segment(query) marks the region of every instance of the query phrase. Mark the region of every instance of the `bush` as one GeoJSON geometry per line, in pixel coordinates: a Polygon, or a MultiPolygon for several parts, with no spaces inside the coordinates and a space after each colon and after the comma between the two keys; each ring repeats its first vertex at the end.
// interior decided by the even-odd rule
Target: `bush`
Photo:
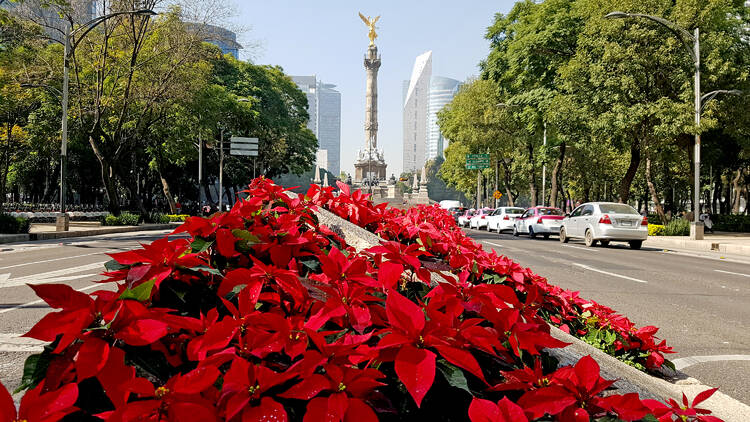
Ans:
{"type": "Polygon", "coordinates": [[[134,226],[139,224],[141,220],[141,216],[137,214],[133,214],[128,212],[124,212],[117,216],[112,215],[108,215],[102,220],[102,225],[107,226],[118,226],[129,225],[134,226]]]}
{"type": "Polygon", "coordinates": [[[713,229],[718,231],[737,232],[750,232],[750,216],[746,215],[711,215],[711,219],[713,223],[713,229]]]}
{"type": "Polygon", "coordinates": [[[665,225],[653,224],[649,224],[648,227],[648,235],[651,236],[664,236],[665,225]]]}
{"type": "Polygon", "coordinates": [[[145,219],[147,223],[162,224],[166,224],[170,222],[171,221],[168,215],[161,213],[157,212],[153,212],[149,214],[147,219],[145,219]]]}
{"type": "Polygon", "coordinates": [[[167,221],[170,222],[184,222],[191,215],[185,214],[168,214],[167,216],[169,220],[167,221]]]}
{"type": "Polygon", "coordinates": [[[30,221],[28,219],[21,217],[14,217],[8,214],[0,213],[0,233],[7,234],[24,234],[29,232],[30,225],[30,221]]]}
{"type": "Polygon", "coordinates": [[[676,218],[671,220],[668,224],[664,226],[663,235],[666,236],[688,236],[690,233],[690,222],[685,219],[676,218]]]}

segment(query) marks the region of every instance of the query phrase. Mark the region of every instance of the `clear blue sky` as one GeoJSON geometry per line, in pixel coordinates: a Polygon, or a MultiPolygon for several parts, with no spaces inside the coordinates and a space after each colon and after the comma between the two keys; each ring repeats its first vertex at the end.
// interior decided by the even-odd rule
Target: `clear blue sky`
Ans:
{"type": "Polygon", "coordinates": [[[363,58],[368,45],[367,28],[358,16],[358,12],[374,17],[380,15],[377,43],[382,59],[382,65],[379,72],[379,122],[378,147],[384,149],[389,173],[400,174],[402,167],[402,81],[408,79],[416,56],[428,50],[433,50],[433,74],[463,81],[478,74],[478,63],[488,54],[488,43],[484,36],[487,27],[492,23],[496,12],[507,13],[513,5],[513,0],[486,1],[482,0],[403,0],[399,1],[293,0],[258,1],[238,0],[239,15],[237,23],[251,28],[242,38],[250,44],[259,43],[259,47],[241,53],[241,58],[251,57],[255,63],[281,65],[289,75],[317,75],[323,82],[336,84],[342,98],[341,139],[341,169],[353,175],[356,151],[364,146],[365,85],[366,79],[363,58]]]}

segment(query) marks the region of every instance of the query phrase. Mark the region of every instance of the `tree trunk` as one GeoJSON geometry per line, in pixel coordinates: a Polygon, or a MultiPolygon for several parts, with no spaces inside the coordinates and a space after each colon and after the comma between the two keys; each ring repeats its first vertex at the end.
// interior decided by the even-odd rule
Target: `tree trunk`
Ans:
{"type": "Polygon", "coordinates": [[[527,145],[529,157],[528,156],[530,168],[529,179],[529,191],[530,195],[531,207],[535,207],[537,204],[537,192],[536,179],[534,155],[534,148],[532,143],[528,141],[527,145]]]}
{"type": "Polygon", "coordinates": [[[566,146],[565,142],[560,144],[560,152],[555,162],[554,166],[552,170],[550,184],[550,200],[549,202],[552,207],[556,206],[557,199],[558,193],[558,179],[561,178],[562,164],[563,164],[566,146]]]}
{"type": "Polygon", "coordinates": [[[668,222],[658,195],[654,184],[651,178],[651,159],[647,155],[646,162],[645,171],[646,175],[646,179],[651,196],[651,198],[655,205],[656,210],[662,223],[662,224],[666,225],[668,222]]]}
{"type": "Polygon", "coordinates": [[[625,203],[628,201],[630,193],[630,188],[640,163],[640,144],[639,140],[633,140],[631,147],[631,154],[629,167],[621,182],[619,189],[619,203],[625,203]]]}
{"type": "Polygon", "coordinates": [[[732,214],[739,214],[740,201],[741,197],[741,190],[739,184],[740,179],[743,171],[739,168],[736,172],[736,176],[732,180],[732,188],[734,192],[734,198],[732,201],[732,214]]]}
{"type": "Polygon", "coordinates": [[[515,206],[514,199],[511,188],[511,173],[508,165],[503,162],[503,168],[504,172],[503,183],[505,187],[506,193],[508,200],[508,204],[511,208],[515,206]]]}
{"type": "Polygon", "coordinates": [[[171,193],[169,185],[167,180],[163,176],[161,172],[159,172],[159,176],[161,181],[162,187],[163,192],[167,200],[170,210],[170,214],[177,214],[177,209],[176,204],[171,193]]]}

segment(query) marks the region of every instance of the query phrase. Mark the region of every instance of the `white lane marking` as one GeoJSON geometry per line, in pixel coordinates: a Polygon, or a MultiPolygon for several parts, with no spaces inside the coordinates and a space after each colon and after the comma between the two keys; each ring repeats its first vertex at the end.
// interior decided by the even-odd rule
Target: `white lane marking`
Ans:
{"type": "Polygon", "coordinates": [[[10,333],[0,333],[0,352],[39,352],[43,351],[43,346],[48,343],[36,339],[23,337],[22,334],[10,333]]]}
{"type": "Polygon", "coordinates": [[[38,284],[52,282],[66,281],[89,277],[98,275],[96,273],[92,274],[85,274],[71,275],[78,273],[96,269],[102,270],[106,260],[85,265],[42,273],[34,274],[22,277],[0,280],[0,288],[4,288],[20,286],[27,284],[38,284]]]}
{"type": "Polygon", "coordinates": [[[117,250],[108,250],[100,252],[80,255],[65,257],[56,258],[52,259],[37,261],[33,261],[25,263],[18,264],[2,267],[0,267],[0,270],[6,270],[4,269],[14,268],[22,266],[33,265],[44,263],[53,262],[62,260],[79,258],[84,257],[98,255],[102,255],[110,252],[114,252],[117,250]]]}
{"type": "MultiPolygon", "coordinates": [[[[0,309],[0,314],[1,314],[28,307],[34,305],[44,303],[42,299],[29,302],[9,308],[4,309],[0,309]]],[[[74,290],[81,292],[97,287],[102,287],[106,285],[99,283],[91,285],[82,288],[74,290]]]]}
{"type": "Polygon", "coordinates": [[[521,249],[516,248],[502,245],[497,243],[486,241],[481,241],[481,243],[486,243],[486,244],[498,247],[503,248],[508,250],[521,251],[521,249]]]}
{"type": "Polygon", "coordinates": [[[681,370],[687,367],[706,362],[735,361],[750,361],[750,355],[715,355],[711,356],[694,356],[676,359],[672,361],[672,362],[677,370],[681,370]]]}
{"type": "Polygon", "coordinates": [[[720,270],[716,269],[718,270],[714,270],[714,271],[727,274],[736,275],[746,277],[750,277],[750,275],[748,274],[739,273],[727,271],[720,270]]]}
{"type": "Polygon", "coordinates": [[[614,277],[620,278],[637,282],[642,283],[648,283],[647,281],[638,279],[631,277],[623,275],[610,272],[597,269],[592,267],[577,263],[573,263],[572,265],[577,266],[584,269],[600,273],[614,277]]]}
{"type": "Polygon", "coordinates": [[[594,252],[599,252],[599,250],[592,248],[576,246],[572,245],[562,244],[561,246],[565,247],[572,248],[589,251],[594,252]]]}

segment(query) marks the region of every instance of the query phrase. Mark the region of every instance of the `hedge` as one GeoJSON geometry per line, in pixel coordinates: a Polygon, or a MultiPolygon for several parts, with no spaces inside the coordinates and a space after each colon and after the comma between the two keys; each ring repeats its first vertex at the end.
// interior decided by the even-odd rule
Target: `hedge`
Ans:
{"type": "Polygon", "coordinates": [[[30,225],[30,221],[28,219],[20,217],[14,217],[10,215],[4,213],[0,213],[0,233],[7,234],[24,234],[29,232],[30,225]]]}

